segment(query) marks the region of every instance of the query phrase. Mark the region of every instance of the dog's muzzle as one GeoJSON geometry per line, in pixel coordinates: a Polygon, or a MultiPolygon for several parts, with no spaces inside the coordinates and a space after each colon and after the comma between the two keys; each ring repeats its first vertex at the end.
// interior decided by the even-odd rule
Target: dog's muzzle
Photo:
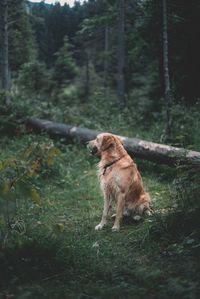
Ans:
{"type": "Polygon", "coordinates": [[[90,143],[88,143],[87,147],[89,151],[92,155],[96,155],[98,152],[98,148],[94,145],[93,145],[90,143]]]}

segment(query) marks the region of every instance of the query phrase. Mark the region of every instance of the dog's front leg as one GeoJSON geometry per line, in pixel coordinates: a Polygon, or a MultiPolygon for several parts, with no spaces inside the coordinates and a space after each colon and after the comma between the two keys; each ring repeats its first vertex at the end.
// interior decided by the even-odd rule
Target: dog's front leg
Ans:
{"type": "Polygon", "coordinates": [[[117,199],[117,204],[116,215],[114,224],[112,228],[112,231],[119,231],[120,227],[120,223],[122,219],[123,215],[123,213],[125,205],[125,198],[124,194],[120,194],[117,199]]]}
{"type": "Polygon", "coordinates": [[[104,200],[104,205],[102,217],[101,221],[95,228],[95,230],[100,230],[106,225],[107,221],[107,217],[109,210],[111,206],[111,202],[112,200],[107,198],[105,195],[104,200]]]}

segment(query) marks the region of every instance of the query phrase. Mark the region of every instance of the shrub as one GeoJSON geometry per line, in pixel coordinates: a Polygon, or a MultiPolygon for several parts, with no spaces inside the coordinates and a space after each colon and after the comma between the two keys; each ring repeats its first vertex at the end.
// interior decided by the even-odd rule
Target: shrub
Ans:
{"type": "Polygon", "coordinates": [[[29,146],[21,153],[15,157],[11,157],[0,161],[0,203],[2,214],[1,219],[10,229],[11,222],[13,217],[17,211],[17,209],[20,205],[20,201],[24,198],[25,199],[30,198],[36,204],[40,204],[41,198],[41,187],[39,183],[40,181],[41,175],[45,176],[51,174],[56,156],[59,154],[59,150],[55,147],[51,141],[46,141],[40,142],[34,141],[31,137],[31,142],[29,146]]]}
{"type": "Polygon", "coordinates": [[[171,240],[186,243],[191,239],[191,245],[194,245],[194,249],[197,244],[199,244],[200,236],[199,224],[200,212],[200,177],[199,179],[200,165],[190,165],[186,166],[181,166],[177,167],[177,173],[176,177],[173,182],[173,186],[171,188],[171,204],[169,208],[163,213],[155,215],[155,221],[152,226],[151,231],[152,235],[156,238],[166,240],[168,243],[170,239],[171,240]]]}
{"type": "Polygon", "coordinates": [[[175,192],[174,196],[177,204],[180,209],[186,214],[199,210],[200,210],[200,200],[199,202],[200,194],[200,179],[199,175],[200,171],[200,166],[198,165],[192,165],[188,166],[179,166],[178,169],[178,175],[176,179],[174,181],[175,188],[175,192]]]}

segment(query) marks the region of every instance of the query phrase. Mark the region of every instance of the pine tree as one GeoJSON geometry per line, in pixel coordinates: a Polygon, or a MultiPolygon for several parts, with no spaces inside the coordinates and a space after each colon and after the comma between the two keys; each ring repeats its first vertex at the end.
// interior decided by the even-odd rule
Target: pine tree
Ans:
{"type": "Polygon", "coordinates": [[[118,104],[120,109],[122,109],[124,108],[126,104],[125,97],[125,84],[124,80],[125,60],[125,38],[124,19],[125,18],[124,13],[125,8],[124,5],[125,5],[124,0],[118,0],[118,87],[117,85],[118,93],[118,104]]]}
{"type": "Polygon", "coordinates": [[[171,132],[171,126],[172,120],[171,111],[172,99],[170,83],[169,70],[168,51],[168,34],[167,29],[168,31],[167,20],[167,4],[166,0],[163,0],[162,2],[163,8],[162,6],[163,20],[163,54],[164,82],[164,97],[166,105],[166,136],[169,137],[171,132]]]}
{"type": "Polygon", "coordinates": [[[56,82],[58,87],[60,87],[66,84],[72,80],[74,79],[77,74],[78,70],[74,59],[70,50],[71,46],[70,45],[67,37],[65,37],[64,40],[64,44],[62,48],[55,54],[57,58],[55,62],[53,77],[53,78],[56,82]]]}
{"type": "Polygon", "coordinates": [[[6,0],[2,0],[0,7],[1,13],[1,60],[1,83],[2,89],[6,92],[5,99],[5,104],[8,105],[10,104],[10,98],[8,94],[7,93],[10,89],[10,81],[9,66],[8,47],[8,1],[6,0]]]}
{"type": "Polygon", "coordinates": [[[8,13],[9,29],[9,56],[11,72],[12,71],[18,72],[22,65],[25,63],[35,60],[37,56],[37,48],[35,39],[33,31],[30,22],[26,4],[26,0],[7,0],[9,5],[8,13]]]}

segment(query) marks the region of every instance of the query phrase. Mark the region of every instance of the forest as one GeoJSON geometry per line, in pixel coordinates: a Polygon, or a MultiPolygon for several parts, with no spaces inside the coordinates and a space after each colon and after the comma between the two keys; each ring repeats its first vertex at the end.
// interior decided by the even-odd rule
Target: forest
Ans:
{"type": "Polygon", "coordinates": [[[73,6],[41,2],[37,3],[25,0],[0,0],[0,298],[92,299],[144,299],[148,298],[161,299],[197,299],[200,295],[200,176],[200,4],[199,0],[186,1],[178,0],[88,0],[83,2],[75,1],[73,6]],[[97,132],[109,132],[125,137],[128,151],[136,162],[152,201],[153,215],[138,220],[124,219],[119,232],[111,232],[112,221],[110,217],[106,228],[99,232],[94,229],[100,218],[103,204],[103,198],[99,185],[96,166],[100,159],[89,155],[86,143],[97,132]]]}

